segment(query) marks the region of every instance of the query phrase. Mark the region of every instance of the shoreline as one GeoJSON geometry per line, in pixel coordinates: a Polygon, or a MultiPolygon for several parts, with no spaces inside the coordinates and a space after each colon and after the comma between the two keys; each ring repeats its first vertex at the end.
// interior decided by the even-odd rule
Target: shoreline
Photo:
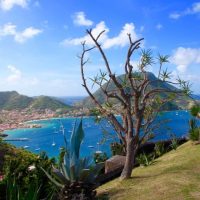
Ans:
{"type": "MultiPolygon", "coordinates": [[[[5,131],[9,131],[17,129],[25,129],[23,128],[27,129],[38,128],[42,128],[42,125],[40,123],[43,121],[53,120],[70,119],[77,119],[84,118],[82,119],[87,118],[93,117],[95,116],[90,116],[86,115],[88,116],[84,115],[86,116],[74,116],[58,117],[49,117],[38,119],[26,120],[28,121],[21,122],[18,124],[13,125],[13,127],[9,127],[8,129],[8,127],[3,130],[0,131],[3,133],[5,133],[5,131]],[[29,125],[29,123],[36,123],[29,126],[26,125],[29,125]],[[35,127],[31,127],[34,126],[35,126],[35,127]],[[36,126],[41,126],[39,127],[36,126]]],[[[177,112],[189,112],[189,110],[174,110],[170,111],[162,111],[159,113],[163,114],[161,113],[177,112]]],[[[120,117],[120,115],[115,115],[116,117],[120,117]]]]}

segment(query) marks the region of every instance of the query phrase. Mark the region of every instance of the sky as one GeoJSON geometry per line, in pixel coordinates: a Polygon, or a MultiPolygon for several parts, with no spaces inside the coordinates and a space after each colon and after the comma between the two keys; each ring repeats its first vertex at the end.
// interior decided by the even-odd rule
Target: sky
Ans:
{"type": "MultiPolygon", "coordinates": [[[[155,58],[159,53],[163,55],[169,55],[170,63],[165,66],[171,71],[174,79],[178,76],[191,82],[193,92],[200,95],[200,1],[186,0],[122,0],[59,0],[0,0],[0,91],[11,91],[15,90],[22,94],[33,96],[43,95],[56,96],[83,96],[87,95],[82,85],[80,73],[80,60],[78,57],[82,51],[81,42],[85,41],[88,46],[92,45],[91,41],[86,34],[86,29],[92,29],[94,34],[97,34],[103,30],[105,31],[100,40],[113,71],[117,74],[122,74],[125,57],[129,43],[127,33],[131,34],[133,40],[144,37],[144,41],[140,47],[144,49],[151,49],[155,58]]],[[[88,81],[98,72],[100,68],[104,69],[104,65],[102,59],[96,50],[86,56],[91,59],[85,69],[85,74],[88,81]]],[[[133,66],[136,68],[141,49],[132,58],[133,66]]],[[[158,73],[158,67],[156,64],[147,69],[156,74],[158,73]]]]}

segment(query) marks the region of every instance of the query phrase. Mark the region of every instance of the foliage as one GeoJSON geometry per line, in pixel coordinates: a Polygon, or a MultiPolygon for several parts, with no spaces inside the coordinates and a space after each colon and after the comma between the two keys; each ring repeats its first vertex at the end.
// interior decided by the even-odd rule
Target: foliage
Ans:
{"type": "MultiPolygon", "coordinates": [[[[43,169],[44,172],[47,176],[55,185],[61,189],[60,195],[59,199],[81,199],[80,196],[84,197],[84,199],[89,200],[94,198],[96,194],[95,189],[97,186],[96,182],[96,178],[103,166],[103,164],[99,163],[95,165],[92,164],[89,158],[80,158],[80,147],[84,137],[84,134],[82,126],[82,119],[77,127],[79,128],[74,127],[71,137],[70,144],[70,150],[65,153],[63,158],[63,162],[61,162],[59,168],[53,168],[52,175],[50,175],[47,171],[43,169]]],[[[67,145],[65,135],[64,138],[65,144],[67,150],[67,145]]]]}
{"type": "Polygon", "coordinates": [[[172,134],[171,137],[171,142],[170,147],[172,150],[176,150],[178,148],[179,144],[178,140],[176,136],[177,135],[172,134]]]}
{"type": "Polygon", "coordinates": [[[46,168],[46,170],[50,171],[51,167],[51,165],[56,162],[55,161],[54,159],[48,159],[48,157],[45,152],[43,152],[38,156],[26,151],[25,150],[12,148],[12,152],[5,156],[4,168],[4,172],[3,173],[5,177],[5,181],[10,184],[11,181],[13,181],[13,190],[20,194],[21,195],[26,194],[30,192],[31,193],[30,189],[30,185],[34,185],[34,189],[37,185],[41,189],[38,191],[38,195],[40,199],[47,197],[49,195],[53,195],[56,188],[55,187],[44,174],[40,167],[42,167],[46,168]],[[13,177],[13,179],[10,178],[13,177]]]}
{"type": "Polygon", "coordinates": [[[125,155],[124,145],[120,143],[116,142],[114,142],[110,144],[111,151],[113,156],[116,155],[125,155]]]}
{"type": "Polygon", "coordinates": [[[148,154],[142,153],[140,154],[136,157],[136,159],[137,163],[141,165],[139,166],[148,166],[152,164],[154,162],[155,156],[152,152],[152,154],[148,154]]]}
{"type": "Polygon", "coordinates": [[[200,113],[200,105],[193,105],[190,110],[191,115],[197,117],[198,113],[200,113]]]}
{"type": "Polygon", "coordinates": [[[166,150],[163,142],[157,142],[155,145],[154,149],[155,155],[155,157],[159,157],[163,155],[165,152],[166,154],[166,150]]]}
{"type": "Polygon", "coordinates": [[[189,128],[190,126],[189,132],[189,136],[192,141],[196,141],[199,140],[200,136],[200,129],[197,124],[197,120],[193,118],[193,120],[192,118],[189,122],[189,128]]]}
{"type": "Polygon", "coordinates": [[[39,195],[41,188],[37,185],[39,184],[31,183],[28,186],[28,188],[26,192],[25,192],[17,185],[16,178],[12,176],[9,175],[7,178],[7,182],[6,197],[7,200],[37,200],[39,199],[39,195]]]}
{"type": "Polygon", "coordinates": [[[94,161],[96,164],[99,163],[105,162],[108,158],[107,154],[105,152],[103,153],[94,153],[94,161]]]}

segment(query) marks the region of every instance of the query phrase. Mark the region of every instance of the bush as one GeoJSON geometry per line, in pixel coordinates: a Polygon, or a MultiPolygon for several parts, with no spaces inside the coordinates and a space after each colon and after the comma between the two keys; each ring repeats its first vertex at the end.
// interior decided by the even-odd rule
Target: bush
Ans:
{"type": "Polygon", "coordinates": [[[153,163],[155,158],[155,154],[151,153],[153,154],[149,154],[141,153],[143,154],[139,154],[136,158],[137,163],[141,166],[148,166],[152,164],[153,163]]]}
{"type": "Polygon", "coordinates": [[[176,150],[178,148],[179,144],[178,140],[175,135],[171,135],[171,142],[170,147],[172,150],[176,150]]]}
{"type": "Polygon", "coordinates": [[[108,158],[107,154],[105,153],[94,153],[94,161],[97,165],[97,163],[105,162],[108,158]]]}
{"type": "Polygon", "coordinates": [[[113,156],[116,155],[125,155],[124,146],[125,145],[115,142],[114,142],[110,144],[111,151],[113,156]]]}
{"type": "MultiPolygon", "coordinates": [[[[35,190],[36,186],[40,187],[40,189],[37,193],[39,199],[42,199],[47,197],[48,195],[53,194],[56,188],[55,187],[49,180],[45,175],[41,169],[41,167],[43,167],[50,172],[51,166],[56,162],[52,159],[48,159],[48,156],[44,152],[42,153],[38,156],[29,152],[25,151],[26,150],[11,148],[14,150],[12,154],[8,155],[5,156],[4,168],[3,172],[7,186],[12,185],[13,185],[13,188],[10,188],[11,193],[20,193],[21,197],[20,199],[21,199],[25,198],[25,194],[30,193],[28,192],[33,193],[33,191],[30,191],[30,185],[32,185],[35,190]],[[10,178],[13,177],[12,179],[10,178]]],[[[9,187],[6,188],[9,189],[9,187]]]]}
{"type": "Polygon", "coordinates": [[[166,150],[163,142],[157,142],[155,145],[154,149],[155,155],[155,157],[159,157],[163,155],[165,152],[166,154],[166,150]]]}
{"type": "Polygon", "coordinates": [[[200,139],[200,129],[197,125],[197,120],[195,119],[191,119],[189,122],[190,129],[189,130],[189,137],[192,141],[196,141],[200,139]]]}
{"type": "Polygon", "coordinates": [[[200,136],[200,128],[197,128],[189,131],[189,136],[192,141],[198,141],[200,137],[199,134],[200,136]]]}

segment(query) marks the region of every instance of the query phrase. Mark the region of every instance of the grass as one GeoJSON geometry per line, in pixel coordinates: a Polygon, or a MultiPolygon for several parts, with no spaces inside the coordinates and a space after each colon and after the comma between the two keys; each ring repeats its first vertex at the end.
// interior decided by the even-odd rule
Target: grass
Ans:
{"type": "Polygon", "coordinates": [[[110,182],[105,184],[98,188],[98,192],[100,199],[119,200],[162,200],[200,200],[200,145],[195,145],[191,142],[187,142],[179,147],[176,151],[174,150],[166,154],[159,158],[151,165],[147,167],[139,167],[134,169],[132,173],[132,177],[130,179],[123,181],[116,179],[110,182]]]}

